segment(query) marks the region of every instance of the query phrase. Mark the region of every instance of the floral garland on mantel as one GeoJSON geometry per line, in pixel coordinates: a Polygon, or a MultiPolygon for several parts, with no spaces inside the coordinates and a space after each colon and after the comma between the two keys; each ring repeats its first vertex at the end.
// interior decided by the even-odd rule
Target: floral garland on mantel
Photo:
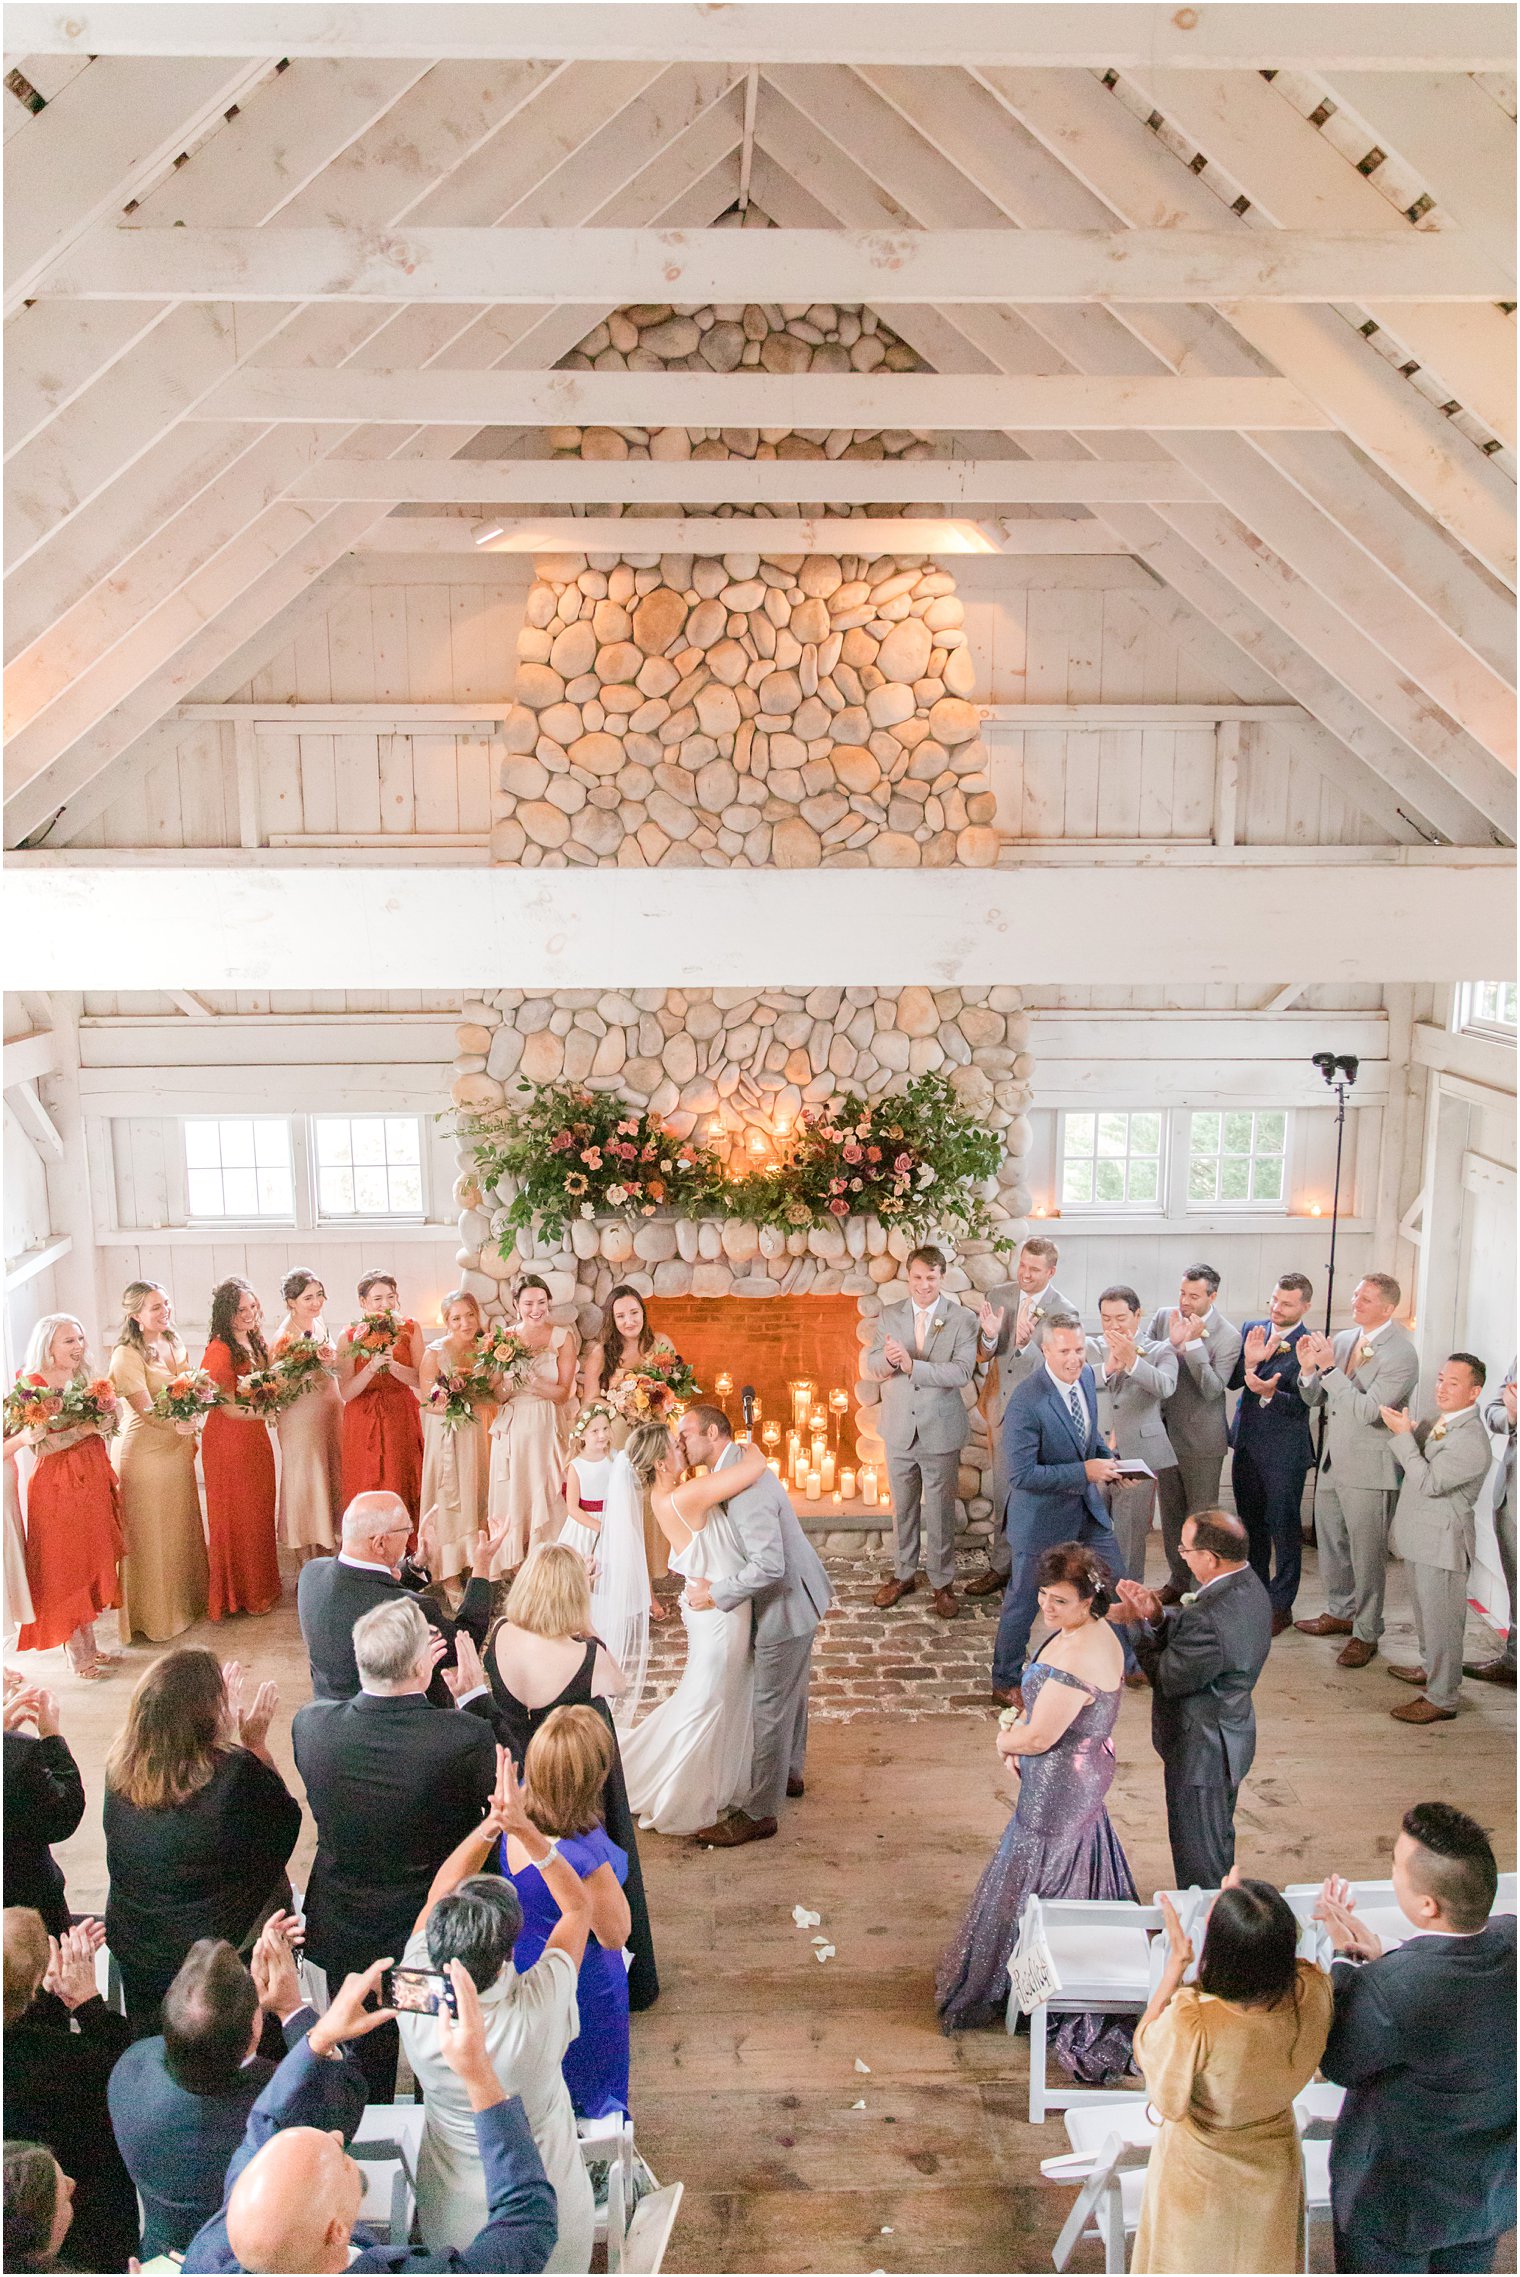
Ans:
{"type": "Polygon", "coordinates": [[[462,1118],[459,1132],[471,1145],[481,1189],[511,1193],[490,1221],[502,1255],[509,1253],[517,1230],[532,1227],[551,1239],[562,1238],[569,1220],[667,1216],[740,1220],[794,1232],[869,1215],[917,1240],[939,1231],[1007,1247],[987,1214],[985,1187],[994,1177],[1004,1154],[998,1135],[964,1114],[947,1079],[932,1072],[872,1101],[848,1091],[803,1111],[763,1165],[736,1173],[717,1148],[694,1136],[678,1139],[647,1109],[634,1109],[614,1092],[520,1082],[523,1104],[493,1116],[462,1118]]]}

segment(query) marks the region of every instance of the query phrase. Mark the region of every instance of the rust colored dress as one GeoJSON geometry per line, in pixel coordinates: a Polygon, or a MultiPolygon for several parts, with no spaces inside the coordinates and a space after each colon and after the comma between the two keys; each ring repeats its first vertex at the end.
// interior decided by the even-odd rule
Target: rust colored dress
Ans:
{"type": "MultiPolygon", "coordinates": [[[[210,1618],[219,1620],[238,1613],[264,1614],[280,1603],[281,1589],[275,1526],[276,1480],[274,1456],[268,1426],[261,1421],[239,1419],[214,1408],[208,1415],[202,1435],[202,1466],[205,1489],[210,1570],[210,1618]]],[[[216,1338],[208,1344],[201,1364],[229,1400],[236,1397],[239,1378],[251,1370],[251,1361],[216,1338]]]]}
{"type": "MultiPolygon", "coordinates": [[[[345,1403],[343,1421],[342,1469],[344,1508],[360,1493],[378,1490],[394,1492],[405,1504],[415,1529],[421,1507],[423,1442],[418,1392],[399,1381],[390,1371],[383,1371],[365,1390],[345,1403]]],[[[405,1319],[393,1350],[405,1367],[419,1369],[424,1345],[417,1323],[405,1319]]]]}
{"type": "Polygon", "coordinates": [[[104,1611],[121,1604],[118,1571],[123,1549],[119,1485],[103,1438],[94,1431],[74,1445],[54,1454],[39,1446],[27,1493],[26,1573],[34,1613],[17,1638],[18,1650],[46,1650],[57,1646],[104,1611]]]}

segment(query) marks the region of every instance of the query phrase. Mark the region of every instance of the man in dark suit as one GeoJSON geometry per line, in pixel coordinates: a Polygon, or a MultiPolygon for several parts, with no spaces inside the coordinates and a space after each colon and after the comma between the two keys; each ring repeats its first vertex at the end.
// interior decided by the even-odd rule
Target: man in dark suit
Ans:
{"type": "Polygon", "coordinates": [[[1392,1880],[1399,1906],[1417,1934],[1387,1954],[1355,1913],[1344,1881],[1327,1880],[1318,1911],[1334,1946],[1335,2014],[1321,2069],[1348,2091],[1335,2131],[1330,2160],[1336,2270],[1348,2272],[1477,2272],[1491,2270],[1498,2241],[1516,2220],[1516,1921],[1514,1915],[1489,1916],[1498,1885],[1494,1853],[1477,1822],[1445,1803],[1424,1803],[1406,1813],[1393,1853],[1392,1880]]]}
{"type": "Polygon", "coordinates": [[[1013,1560],[1010,1582],[1004,1596],[995,1645],[992,1682],[995,1699],[1010,1705],[1020,1689],[1029,1634],[1038,1606],[1038,1565],[1044,1550],[1070,1540],[1089,1545],[1116,1576],[1124,1569],[1100,1487],[1118,1477],[1118,1465],[1099,1433],[1097,1382],[1086,1362],[1086,1339],[1079,1319],[1073,1314],[1051,1314],[1043,1324],[1041,1364],[1015,1388],[1002,1421],[1004,1457],[1011,1484],[1006,1529],[1013,1560]]]}
{"type": "Polygon", "coordinates": [[[85,1810],[85,1793],[81,1774],[60,1729],[56,1697],[45,1688],[29,1686],[7,1670],[4,1712],[4,1782],[3,1887],[6,1906],[35,1908],[51,1935],[61,1937],[71,1922],[63,1874],[51,1855],[50,1844],[66,1840],[78,1828],[85,1810]]]}
{"type": "Polygon", "coordinates": [[[365,2007],[379,1983],[380,1964],[346,1981],[320,2020],[305,2010],[297,2020],[306,2027],[254,2104],[240,2149],[230,2164],[223,2207],[193,2240],[183,2265],[186,2271],[429,2271],[535,2272],[543,2270],[557,2241],[558,2211],[520,2099],[506,2094],[490,2064],[477,1988],[461,1962],[448,1964],[459,2016],[438,2016],[439,2047],[465,2089],[474,2114],[487,2203],[486,2224],[465,2247],[432,2254],[403,2240],[376,2246],[354,2225],[363,2191],[362,2170],[343,2148],[364,2115],[366,2076],[352,2056],[380,2031],[394,2030],[394,2011],[365,2007]]]}
{"type": "Polygon", "coordinates": [[[1238,1790],[1254,1758],[1256,1730],[1251,1691],[1271,1648],[1271,1607],[1266,1589],[1248,1561],[1245,1530],[1238,1520],[1218,1510],[1191,1514],[1184,1523],[1180,1548],[1196,1586],[1175,1609],[1162,1606],[1159,1595],[1128,1579],[1118,1582],[1119,1602],[1109,1617],[1121,1623],[1138,1623],[1134,1650],[1153,1687],[1152,1739],[1163,1761],[1169,1837],[1178,1888],[1218,1888],[1235,1860],[1234,1813],[1238,1790]]]}
{"type": "Polygon", "coordinates": [[[1304,1480],[1315,1459],[1309,1418],[1299,1387],[1300,1369],[1297,1348],[1306,1331],[1305,1317],[1313,1296],[1312,1283],[1301,1273],[1282,1274],[1271,1294],[1266,1319],[1246,1323],[1242,1352],[1229,1381],[1241,1394],[1232,1429],[1232,1485],[1236,1506],[1247,1533],[1250,1563],[1270,1593],[1273,1636],[1289,1628],[1301,1570],[1301,1514],[1304,1480]]]}
{"type": "MultiPolygon", "coordinates": [[[[481,1819],[495,1786],[496,1748],[484,1690],[472,1696],[479,1713],[437,1708],[427,1696],[437,1641],[417,1603],[401,1592],[361,1617],[353,1636],[361,1689],[351,1701],[312,1701],[297,1712],[292,1725],[293,1750],[318,1831],[318,1845],[306,1893],[307,1955],[333,1979],[403,1952],[438,1866],[481,1819]]],[[[399,2040],[389,2027],[366,2037],[361,2055],[374,2101],[391,2100],[399,2040]]]]}
{"type": "MultiPolygon", "coordinates": [[[[377,1490],[357,1495],[343,1514],[341,1551],[334,1557],[312,1559],[301,1569],[297,1591],[298,1616],[309,1659],[313,1696],[319,1700],[351,1700],[361,1687],[353,1646],[354,1624],[377,1604],[412,1598],[427,1585],[428,1572],[405,1555],[412,1524],[403,1501],[392,1493],[377,1490]]],[[[489,1582],[472,1582],[458,1620],[450,1620],[428,1601],[420,1609],[449,1646],[443,1665],[452,1663],[454,1637],[461,1626],[480,1639],[489,1615],[489,1582]]],[[[440,1708],[452,1704],[441,1667],[431,1677],[429,1695],[440,1708]]],[[[424,1548],[430,1535],[429,1513],[423,1520],[419,1539],[424,1548]]]]}

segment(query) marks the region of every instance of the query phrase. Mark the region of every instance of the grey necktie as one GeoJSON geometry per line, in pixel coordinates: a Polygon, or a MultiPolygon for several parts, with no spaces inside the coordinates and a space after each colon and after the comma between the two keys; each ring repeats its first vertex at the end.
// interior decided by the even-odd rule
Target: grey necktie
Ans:
{"type": "Polygon", "coordinates": [[[1072,1384],[1069,1389],[1069,1402],[1073,1419],[1080,1437],[1085,1441],[1086,1429],[1086,1415],[1080,1393],[1076,1385],[1072,1384]]]}

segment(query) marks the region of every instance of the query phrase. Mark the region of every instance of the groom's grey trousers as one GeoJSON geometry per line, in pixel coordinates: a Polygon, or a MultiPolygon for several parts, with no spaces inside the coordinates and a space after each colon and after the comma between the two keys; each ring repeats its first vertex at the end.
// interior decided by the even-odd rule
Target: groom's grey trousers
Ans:
{"type": "Polygon", "coordinates": [[[803,1776],[807,1743],[810,1658],[815,1634],[808,1634],[755,1644],[754,1736],[752,1788],[746,1811],[753,1820],[780,1816],[789,1776],[803,1776]]]}

